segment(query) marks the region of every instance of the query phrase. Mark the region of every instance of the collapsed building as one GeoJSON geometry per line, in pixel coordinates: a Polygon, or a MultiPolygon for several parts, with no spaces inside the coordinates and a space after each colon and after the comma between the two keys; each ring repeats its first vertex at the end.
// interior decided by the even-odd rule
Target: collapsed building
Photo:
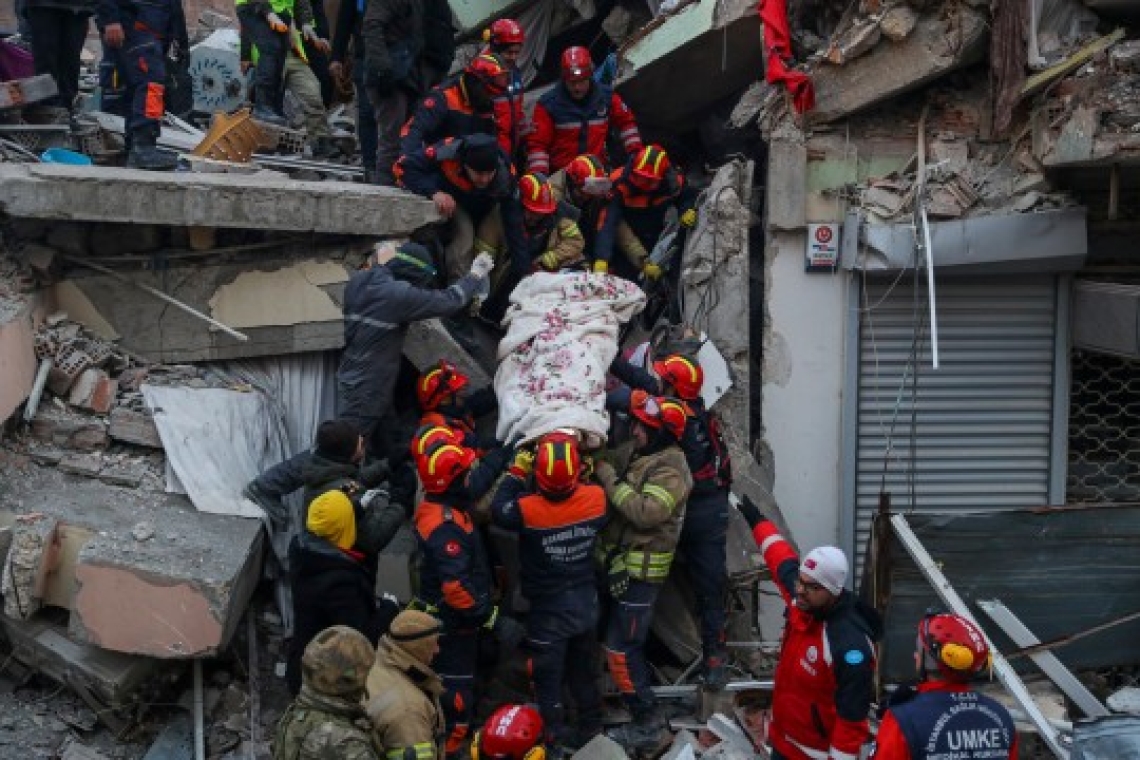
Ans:
{"type": "MultiPolygon", "coordinates": [[[[774,26],[750,1],[672,3],[603,3],[454,3],[465,31],[519,8],[539,32],[525,64],[540,85],[562,41],[602,32],[617,46],[616,84],[650,135],[666,144],[707,187],[683,266],[685,322],[709,336],[721,412],[740,471],[737,489],[764,504],[803,548],[834,542],[854,558],[856,586],[888,613],[881,672],[888,683],[907,679],[915,622],[931,604],[950,605],[927,560],[1030,684],[1030,698],[1009,698],[1023,728],[1060,756],[1078,719],[1126,711],[1135,680],[1140,585],[1131,551],[1140,532],[1134,423],[1139,287],[1129,244],[1134,233],[1140,47],[1126,32],[1136,16],[1131,3],[801,2],[788,7],[789,46],[814,97],[808,109],[775,71],[766,37],[774,26]],[[1062,667],[1037,662],[1042,646],[1062,667]]],[[[4,564],[4,632],[25,661],[89,693],[91,709],[124,711],[149,662],[214,657],[233,642],[270,548],[239,490],[259,470],[308,446],[315,423],[331,415],[331,375],[342,339],[340,300],[346,278],[378,239],[399,238],[436,219],[429,201],[343,182],[345,169],[305,166],[307,180],[267,174],[154,175],[0,162],[7,292],[0,307],[0,418],[6,418],[4,564]],[[61,636],[84,654],[45,655],[61,636]],[[115,669],[81,663],[122,655],[115,669]]],[[[734,651],[743,681],[769,674],[781,623],[747,532],[736,515],[730,543],[734,651]]],[[[655,623],[664,693],[690,693],[697,635],[677,587],[655,623]]],[[[446,354],[485,386],[495,368],[469,356],[438,323],[426,323],[406,346],[409,363],[422,369],[446,354]]],[[[695,734],[711,728],[727,750],[750,756],[756,749],[715,720],[679,724],[677,751],[709,752],[695,734]]],[[[405,534],[380,561],[389,591],[406,600],[411,537],[405,534]]],[[[704,718],[754,702],[702,704],[704,718]]],[[[754,712],[740,711],[740,725],[754,731],[754,712]]]]}

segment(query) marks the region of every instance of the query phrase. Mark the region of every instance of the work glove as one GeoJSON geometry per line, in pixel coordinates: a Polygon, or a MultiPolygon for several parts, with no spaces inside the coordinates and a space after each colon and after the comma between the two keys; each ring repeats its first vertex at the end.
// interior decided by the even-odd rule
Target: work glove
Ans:
{"type": "Polygon", "coordinates": [[[541,255],[538,260],[541,268],[547,271],[556,271],[559,267],[559,263],[557,255],[554,251],[548,250],[541,255]]]}
{"type": "Polygon", "coordinates": [[[680,215],[679,221],[681,226],[687,229],[695,226],[697,219],[697,213],[696,209],[690,208],[680,215]]]}
{"type": "Polygon", "coordinates": [[[586,454],[581,454],[581,461],[580,480],[584,482],[589,482],[593,480],[595,476],[595,461],[592,455],[586,454]]]}
{"type": "Polygon", "coordinates": [[[326,54],[330,51],[330,46],[328,41],[319,36],[319,35],[313,26],[307,24],[302,27],[302,34],[305,40],[313,45],[319,51],[326,54]]]}
{"type": "Polygon", "coordinates": [[[641,272],[647,281],[654,282],[660,279],[663,273],[662,268],[657,264],[653,262],[646,262],[642,268],[641,272]]]}
{"type": "Polygon", "coordinates": [[[517,451],[509,468],[509,473],[520,480],[525,481],[533,471],[535,459],[534,451],[524,448],[517,451]]]}
{"type": "Polygon", "coordinates": [[[737,504],[737,508],[745,518],[751,528],[754,528],[766,519],[758,508],[748,495],[744,495],[737,504]]]}
{"type": "Polygon", "coordinates": [[[388,501],[390,497],[389,492],[387,488],[374,488],[364,492],[360,499],[361,506],[366,509],[370,509],[373,505],[379,501],[388,501]]]}
{"type": "Polygon", "coordinates": [[[277,14],[271,11],[265,16],[266,20],[272,31],[279,33],[287,33],[289,28],[277,14]]]}
{"type": "Polygon", "coordinates": [[[499,643],[502,649],[508,652],[516,649],[525,636],[525,628],[512,618],[504,614],[500,614],[499,608],[495,607],[483,627],[490,631],[499,643]]]}
{"type": "Polygon", "coordinates": [[[607,261],[599,259],[594,262],[593,269],[593,273],[608,273],[609,266],[607,261]]]}
{"type": "Polygon", "coordinates": [[[484,252],[475,257],[470,270],[470,274],[477,279],[481,280],[488,277],[494,267],[494,260],[490,255],[484,252]]]}

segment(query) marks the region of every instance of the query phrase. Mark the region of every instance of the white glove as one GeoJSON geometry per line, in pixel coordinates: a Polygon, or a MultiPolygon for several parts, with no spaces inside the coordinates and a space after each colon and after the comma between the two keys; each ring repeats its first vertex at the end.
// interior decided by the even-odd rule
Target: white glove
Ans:
{"type": "Polygon", "coordinates": [[[486,279],[494,267],[494,260],[490,254],[484,252],[477,255],[471,266],[470,274],[477,279],[486,279]]]}
{"type": "Polygon", "coordinates": [[[386,500],[389,498],[389,493],[387,488],[377,488],[366,491],[362,496],[360,500],[361,505],[366,509],[370,508],[376,500],[382,498],[386,500]]]}

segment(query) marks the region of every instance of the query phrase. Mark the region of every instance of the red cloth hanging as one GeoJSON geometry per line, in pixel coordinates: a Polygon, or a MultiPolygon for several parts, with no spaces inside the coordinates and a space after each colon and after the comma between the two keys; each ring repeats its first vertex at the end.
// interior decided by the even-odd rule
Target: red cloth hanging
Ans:
{"type": "Polygon", "coordinates": [[[765,52],[767,59],[767,71],[766,78],[769,83],[783,83],[791,94],[795,111],[801,114],[812,109],[815,103],[814,87],[809,76],[802,72],[789,68],[785,62],[792,55],[785,0],[759,0],[758,9],[763,25],[765,52]]]}

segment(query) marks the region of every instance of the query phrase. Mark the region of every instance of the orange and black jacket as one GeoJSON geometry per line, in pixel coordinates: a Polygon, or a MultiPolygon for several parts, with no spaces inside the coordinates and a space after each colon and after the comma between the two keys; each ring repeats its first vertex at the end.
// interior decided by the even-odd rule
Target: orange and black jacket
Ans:
{"type": "Polygon", "coordinates": [[[598,535],[606,522],[606,496],[602,487],[592,484],[580,484],[571,496],[562,501],[551,501],[539,493],[532,492],[520,478],[511,474],[502,480],[491,502],[492,520],[497,526],[519,533],[520,576],[522,592],[533,608],[541,608],[577,591],[593,593],[595,587],[594,550],[598,535]]]}
{"type": "Polygon", "coordinates": [[[414,528],[421,553],[419,598],[438,609],[437,614],[447,628],[454,630],[478,628],[487,620],[492,611],[492,578],[488,557],[479,532],[468,513],[457,506],[447,504],[448,498],[436,496],[419,504],[414,515],[414,528]]]}
{"type": "Polygon", "coordinates": [[[399,186],[411,192],[429,198],[439,191],[452,195],[456,202],[477,224],[497,205],[502,219],[502,224],[512,267],[521,276],[529,273],[530,261],[528,257],[521,202],[515,172],[505,153],[499,150],[499,164],[494,178],[486,188],[478,188],[466,177],[460,158],[463,140],[449,138],[417,151],[401,155],[393,168],[399,186]]]}
{"type": "Polygon", "coordinates": [[[632,169],[628,162],[625,166],[611,173],[612,191],[609,203],[603,210],[598,219],[598,230],[594,252],[596,260],[611,262],[620,223],[624,220],[648,252],[652,250],[664,227],[666,214],[669,208],[676,208],[678,216],[693,208],[697,199],[697,192],[689,186],[682,174],[671,167],[659,185],[653,192],[647,193],[633,186],[627,178],[632,169]]]}
{"type": "Polygon", "coordinates": [[[468,96],[461,77],[455,77],[428,91],[400,131],[400,155],[412,154],[447,138],[460,138],[477,133],[498,135],[494,111],[489,101],[486,110],[477,109],[468,96]]]}

